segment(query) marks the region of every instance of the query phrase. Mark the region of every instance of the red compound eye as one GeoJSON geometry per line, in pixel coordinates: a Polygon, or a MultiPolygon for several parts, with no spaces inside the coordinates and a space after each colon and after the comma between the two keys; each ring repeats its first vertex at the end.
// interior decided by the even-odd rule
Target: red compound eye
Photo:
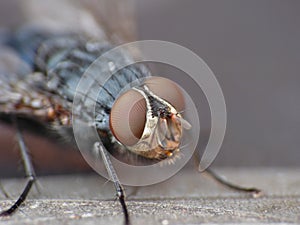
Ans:
{"type": "Polygon", "coordinates": [[[183,111],[185,106],[184,97],[182,92],[179,86],[174,82],[173,81],[166,78],[160,77],[152,77],[148,79],[147,79],[145,83],[149,88],[151,92],[157,96],[165,100],[169,103],[179,112],[183,111]]]}
{"type": "Polygon", "coordinates": [[[141,94],[134,90],[129,90],[119,97],[115,102],[112,108],[110,116],[110,127],[113,134],[117,139],[119,141],[123,144],[129,146],[136,144],[141,137],[143,133],[145,125],[146,119],[146,102],[144,98],[141,94]]]}
{"type": "MultiPolygon", "coordinates": [[[[120,141],[123,145],[131,146],[137,143],[141,137],[143,133],[145,126],[147,113],[146,100],[142,94],[135,90],[129,90],[119,97],[115,102],[112,108],[110,116],[110,127],[113,134],[119,142],[120,141]]],[[[184,109],[184,98],[182,93],[180,89],[176,83],[168,79],[160,77],[151,77],[145,81],[145,83],[151,92],[158,97],[163,99],[171,104],[179,112],[184,109]]]]}

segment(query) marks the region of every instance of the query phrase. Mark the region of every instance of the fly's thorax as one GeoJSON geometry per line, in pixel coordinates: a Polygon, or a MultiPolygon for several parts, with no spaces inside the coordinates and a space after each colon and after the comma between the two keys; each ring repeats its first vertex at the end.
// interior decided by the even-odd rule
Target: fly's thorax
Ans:
{"type": "Polygon", "coordinates": [[[145,81],[143,85],[131,89],[119,97],[114,104],[110,116],[110,127],[115,138],[129,150],[134,153],[147,158],[160,160],[171,157],[179,150],[183,133],[183,128],[188,128],[188,123],[184,121],[180,113],[184,107],[184,97],[179,87],[172,81],[165,78],[157,77],[151,77],[145,81]]]}

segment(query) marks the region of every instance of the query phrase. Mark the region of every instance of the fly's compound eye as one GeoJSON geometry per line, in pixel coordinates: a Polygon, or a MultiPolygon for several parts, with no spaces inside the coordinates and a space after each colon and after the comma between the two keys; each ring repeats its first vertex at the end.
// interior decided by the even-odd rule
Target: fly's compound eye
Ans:
{"type": "Polygon", "coordinates": [[[183,111],[185,107],[185,103],[183,94],[179,86],[174,82],[168,79],[161,77],[151,77],[144,82],[152,93],[166,101],[174,107],[177,111],[177,112],[181,112],[183,111]]]}
{"type": "Polygon", "coordinates": [[[131,151],[147,158],[164,159],[172,156],[174,152],[179,151],[179,147],[181,142],[182,132],[182,128],[189,128],[189,123],[183,119],[180,113],[185,107],[184,97],[180,88],[176,83],[168,79],[160,77],[151,77],[145,81],[142,86],[133,88],[122,95],[116,100],[112,108],[110,116],[110,127],[113,134],[119,142],[126,146],[131,151]]]}
{"type": "Polygon", "coordinates": [[[110,116],[110,127],[113,134],[118,141],[127,146],[131,146],[137,143],[140,139],[143,133],[146,121],[146,102],[141,94],[134,90],[129,90],[119,97],[115,102],[112,108],[110,116]]]}

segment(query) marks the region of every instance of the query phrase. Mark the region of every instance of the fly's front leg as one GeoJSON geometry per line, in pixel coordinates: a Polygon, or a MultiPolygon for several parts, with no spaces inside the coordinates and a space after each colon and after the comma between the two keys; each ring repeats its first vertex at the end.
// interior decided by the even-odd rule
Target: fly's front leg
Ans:
{"type": "Polygon", "coordinates": [[[131,224],[130,222],[129,215],[127,207],[125,200],[125,193],[123,188],[118,178],[115,170],[112,164],[107,151],[98,141],[96,144],[95,142],[95,148],[99,151],[101,155],[107,171],[109,176],[114,184],[116,192],[116,195],[122,207],[122,209],[124,216],[124,223],[125,225],[129,225],[131,224]]]}
{"type": "Polygon", "coordinates": [[[24,166],[26,178],[27,180],[26,185],[21,194],[14,204],[8,209],[1,212],[0,216],[7,216],[12,215],[25,200],[28,195],[30,191],[32,186],[36,180],[35,172],[34,171],[27,147],[24,141],[23,136],[18,126],[17,125],[17,120],[15,117],[14,122],[16,126],[17,138],[21,155],[22,162],[24,166]]]}

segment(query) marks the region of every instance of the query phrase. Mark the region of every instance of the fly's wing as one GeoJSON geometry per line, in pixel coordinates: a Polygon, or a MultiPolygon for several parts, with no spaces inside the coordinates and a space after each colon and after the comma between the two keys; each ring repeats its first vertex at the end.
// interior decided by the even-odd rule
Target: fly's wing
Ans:
{"type": "Polygon", "coordinates": [[[20,0],[8,0],[0,2],[0,27],[1,25],[0,39],[0,113],[11,114],[16,114],[34,118],[44,122],[48,122],[57,118],[56,113],[60,115],[59,121],[61,125],[68,125],[70,121],[71,103],[49,90],[46,84],[46,74],[36,73],[30,64],[24,61],[17,51],[5,45],[5,42],[9,39],[12,32],[17,31],[19,27],[32,27],[36,29],[41,28],[52,33],[72,32],[96,40],[107,41],[115,43],[121,43],[134,40],[135,33],[134,12],[134,4],[133,0],[45,0],[30,0],[26,1],[20,0]],[[12,20],[9,15],[14,15],[12,20]]]}
{"type": "Polygon", "coordinates": [[[72,31],[78,33],[83,33],[88,36],[93,37],[99,40],[105,38],[118,43],[129,42],[135,40],[136,30],[134,7],[135,0],[51,0],[29,0],[25,1],[21,0],[4,0],[0,2],[0,28],[16,29],[22,26],[27,25],[35,27],[41,27],[47,30],[55,32],[68,31],[72,31]]]}
{"type": "Polygon", "coordinates": [[[136,27],[135,0],[84,0],[80,2],[85,6],[85,7],[94,17],[97,23],[104,29],[106,34],[109,39],[115,43],[120,44],[126,42],[131,42],[136,40],[136,27]]]}

